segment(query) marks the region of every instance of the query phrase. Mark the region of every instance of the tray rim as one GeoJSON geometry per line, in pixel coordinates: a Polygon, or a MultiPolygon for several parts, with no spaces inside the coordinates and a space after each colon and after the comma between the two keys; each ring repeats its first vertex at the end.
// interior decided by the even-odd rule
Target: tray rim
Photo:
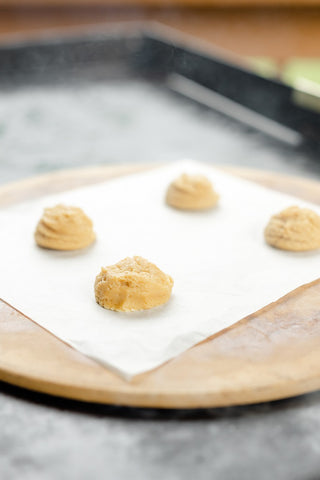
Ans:
{"type": "MultiPolygon", "coordinates": [[[[192,81],[199,86],[219,95],[254,113],[291,131],[297,135],[297,142],[307,155],[315,156],[320,148],[320,116],[307,104],[300,101],[296,102],[296,93],[304,93],[276,79],[264,77],[255,72],[241,56],[218,47],[214,47],[205,41],[198,40],[191,35],[154,21],[135,21],[137,22],[100,23],[91,25],[83,29],[76,27],[69,29],[63,29],[63,37],[59,36],[59,30],[53,29],[48,33],[38,33],[26,39],[20,35],[5,39],[0,45],[0,61],[3,54],[15,55],[14,66],[8,60],[8,55],[4,57],[5,65],[11,65],[8,71],[0,71],[0,79],[7,75],[11,85],[12,78],[22,78],[12,72],[16,72],[27,64],[28,68],[24,73],[26,80],[36,72],[33,55],[29,56],[31,48],[36,49],[36,58],[41,48],[41,55],[51,50],[49,63],[44,70],[50,65],[47,75],[52,75],[51,63],[56,61],[57,51],[53,52],[51,48],[64,47],[77,49],[81,43],[117,41],[126,40],[127,44],[123,48],[122,55],[126,54],[126,59],[119,57],[119,64],[124,65],[132,72],[146,78],[151,75],[161,77],[162,85],[168,87],[164,78],[169,74],[174,74],[192,81]],[[185,69],[184,64],[196,63],[196,67],[185,69]],[[27,55],[27,61],[21,63],[22,52],[27,55]],[[133,38],[138,42],[132,51],[131,45],[133,38]],[[237,89],[233,89],[235,81],[239,84],[237,89]],[[134,60],[133,50],[139,59],[134,60]],[[219,81],[222,74],[225,81],[219,81]],[[265,96],[267,101],[261,101],[265,96]],[[255,95],[250,94],[254,89],[255,95]],[[289,113],[284,115],[284,110],[289,113]]],[[[59,67],[62,72],[74,62],[76,66],[87,64],[89,57],[85,55],[80,61],[76,55],[72,60],[59,67]]],[[[209,102],[203,102],[183,93],[184,97],[214,111],[215,107],[209,102]]],[[[250,127],[269,135],[266,131],[257,126],[254,121],[249,123],[250,127]]],[[[226,110],[225,115],[241,123],[241,119],[234,117],[226,110]]],[[[102,63],[107,64],[109,59],[104,55],[102,63]]],[[[97,55],[102,62],[101,52],[97,55]]],[[[60,54],[60,61],[65,56],[60,54]]]]}

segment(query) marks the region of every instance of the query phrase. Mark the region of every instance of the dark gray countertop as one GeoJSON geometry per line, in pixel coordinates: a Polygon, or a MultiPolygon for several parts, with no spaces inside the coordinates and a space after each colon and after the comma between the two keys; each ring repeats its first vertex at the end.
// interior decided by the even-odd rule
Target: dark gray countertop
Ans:
{"type": "MultiPolygon", "coordinates": [[[[282,401],[252,406],[198,411],[168,411],[142,410],[82,404],[29,392],[0,383],[0,480],[75,479],[133,479],[146,480],[211,479],[234,480],[251,479],[308,480],[320,478],[320,392],[282,401]]],[[[134,120],[122,113],[113,116],[113,129],[105,144],[101,141],[96,149],[97,139],[103,132],[89,131],[87,139],[82,131],[78,142],[91,143],[92,149],[70,148],[64,156],[64,147],[68,142],[68,136],[61,140],[63,128],[59,114],[51,124],[38,106],[28,117],[31,123],[28,139],[19,143],[19,136],[12,135],[17,124],[25,131],[24,120],[28,106],[24,97],[20,103],[12,96],[13,105],[6,99],[7,114],[2,118],[0,108],[0,179],[2,183],[58,168],[73,167],[91,164],[135,161],[172,160],[189,153],[193,158],[220,163],[230,163],[320,178],[320,165],[296,151],[278,149],[271,143],[260,141],[259,134],[246,132],[247,139],[227,144],[220,129],[215,138],[215,115],[207,113],[197,124],[191,118],[196,108],[189,105],[181,114],[182,105],[177,105],[169,112],[169,100],[165,99],[155,122],[152,112],[151,94],[148,89],[149,101],[143,115],[137,111],[141,142],[137,141],[137,129],[133,135],[127,125],[134,120]],[[50,123],[52,134],[50,138],[37,137],[39,124],[50,123]],[[183,120],[187,123],[172,135],[172,124],[183,120]],[[160,141],[155,135],[145,135],[146,129],[154,132],[155,126],[161,133],[160,141]],[[112,155],[99,155],[107,145],[112,155]],[[8,111],[12,112],[10,124],[4,124],[8,111]],[[115,140],[116,135],[121,135],[121,146],[115,140]],[[62,144],[56,145],[58,136],[62,144]]],[[[141,103],[138,97],[145,94],[140,85],[134,95],[127,92],[127,102],[131,102],[131,112],[141,103]]],[[[74,144],[76,131],[72,131],[69,137],[74,144]]],[[[121,92],[122,105],[127,105],[121,92]]],[[[84,126],[77,124],[80,131],[84,126]]],[[[114,110],[114,101],[110,108],[114,110]]]]}
{"type": "Polygon", "coordinates": [[[141,410],[80,404],[31,393],[0,384],[0,478],[33,480],[54,479],[139,479],[147,480],[210,479],[214,478],[231,480],[254,479],[268,480],[274,479],[318,479],[320,470],[320,392],[292,399],[252,406],[198,411],[161,412],[153,410],[141,410]]]}

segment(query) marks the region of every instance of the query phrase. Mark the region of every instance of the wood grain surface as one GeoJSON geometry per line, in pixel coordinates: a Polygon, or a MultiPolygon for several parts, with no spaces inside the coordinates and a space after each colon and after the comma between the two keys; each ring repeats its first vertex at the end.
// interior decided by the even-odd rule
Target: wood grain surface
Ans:
{"type": "Polygon", "coordinates": [[[301,6],[305,7],[312,6],[319,6],[320,0],[123,0],[119,1],[113,0],[29,0],[0,0],[0,6],[11,6],[20,7],[27,6],[36,7],[60,6],[64,7],[69,6],[79,7],[84,6],[108,6],[117,8],[122,7],[132,7],[136,8],[151,7],[167,8],[178,7],[191,7],[195,8],[204,7],[238,8],[255,7],[255,8],[272,6],[279,7],[292,7],[301,6]]]}
{"type": "MultiPolygon", "coordinates": [[[[153,371],[135,377],[131,382],[127,382],[100,365],[71,348],[7,304],[0,301],[0,380],[37,391],[80,400],[131,406],[166,408],[195,408],[233,405],[274,400],[308,392],[320,388],[320,279],[294,291],[279,300],[192,348],[153,371]]],[[[46,194],[100,182],[110,178],[146,168],[142,166],[125,167],[100,167],[58,172],[5,186],[0,189],[0,205],[4,206],[46,194]]],[[[316,203],[320,203],[320,183],[261,171],[227,168],[231,173],[280,191],[293,194],[316,203]]]]}

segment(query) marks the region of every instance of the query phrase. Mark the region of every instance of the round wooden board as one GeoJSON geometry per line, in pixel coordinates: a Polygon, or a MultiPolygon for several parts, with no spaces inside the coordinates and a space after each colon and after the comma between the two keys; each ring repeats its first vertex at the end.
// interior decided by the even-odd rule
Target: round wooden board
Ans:
{"type": "MultiPolygon", "coordinates": [[[[320,279],[292,292],[277,302],[246,318],[231,327],[196,346],[151,372],[137,376],[131,382],[127,382],[105,368],[71,348],[5,303],[0,301],[0,380],[34,390],[64,397],[86,401],[131,406],[165,408],[192,408],[226,406],[273,400],[304,393],[320,388],[320,279]]],[[[16,203],[33,197],[103,181],[109,178],[152,167],[132,166],[128,167],[98,167],[58,172],[12,184],[0,188],[0,206],[16,203]]],[[[232,168],[227,168],[231,173],[284,192],[290,193],[320,204],[320,183],[266,172],[232,168]]]]}

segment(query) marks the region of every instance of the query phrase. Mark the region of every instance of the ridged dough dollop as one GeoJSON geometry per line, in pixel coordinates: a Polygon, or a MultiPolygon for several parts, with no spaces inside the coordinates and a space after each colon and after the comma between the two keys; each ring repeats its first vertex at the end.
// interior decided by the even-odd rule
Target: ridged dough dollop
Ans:
{"type": "Polygon", "coordinates": [[[320,248],[320,216],[313,211],[309,209],[296,206],[292,206],[272,216],[264,231],[265,239],[268,244],[279,249],[294,251],[306,251],[320,248]]]}
{"type": "Polygon", "coordinates": [[[190,175],[184,173],[170,184],[167,191],[166,198],[167,204],[177,209],[190,210],[199,210],[212,208],[216,205],[219,199],[219,195],[215,192],[211,183],[208,178],[202,175],[190,175]]]}
{"type": "Polygon", "coordinates": [[[86,247],[93,243],[95,239],[95,234],[93,230],[93,225],[91,219],[85,214],[81,208],[73,206],[67,206],[60,204],[53,207],[44,209],[44,212],[36,227],[35,236],[36,243],[40,246],[45,248],[59,250],[74,250],[86,247]]]}
{"type": "Polygon", "coordinates": [[[102,268],[95,281],[95,297],[98,304],[107,309],[118,311],[136,311],[149,309],[166,303],[170,298],[173,285],[173,279],[168,275],[161,271],[157,266],[145,259],[139,256],[125,258],[114,265],[102,268]]]}

